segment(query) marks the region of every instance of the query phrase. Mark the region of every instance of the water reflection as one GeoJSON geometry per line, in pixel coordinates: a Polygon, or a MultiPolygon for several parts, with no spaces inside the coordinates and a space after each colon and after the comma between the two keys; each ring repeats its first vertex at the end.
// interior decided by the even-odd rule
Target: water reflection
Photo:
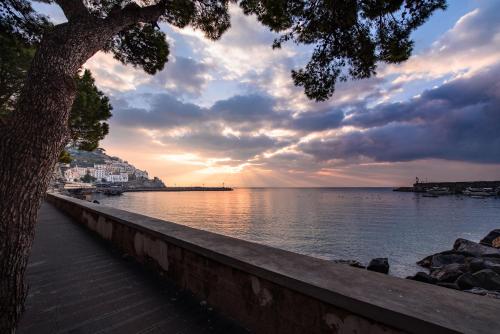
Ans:
{"type": "Polygon", "coordinates": [[[481,200],[452,196],[433,198],[424,198],[414,193],[396,193],[384,188],[354,189],[324,188],[320,189],[291,189],[260,188],[256,189],[237,189],[232,192],[189,192],[169,193],[161,192],[127,193],[119,197],[104,197],[99,199],[102,204],[135,212],[214,232],[326,259],[356,259],[367,263],[372,257],[389,257],[392,273],[401,276],[416,271],[415,261],[430,253],[450,248],[456,238],[463,237],[477,241],[490,230],[500,227],[500,199],[492,198],[481,200]]]}

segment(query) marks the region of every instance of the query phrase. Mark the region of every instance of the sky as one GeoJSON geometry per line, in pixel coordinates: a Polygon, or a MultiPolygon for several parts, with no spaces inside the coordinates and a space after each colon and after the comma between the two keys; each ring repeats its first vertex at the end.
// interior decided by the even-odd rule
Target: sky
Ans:
{"type": "MultiPolygon", "coordinates": [[[[108,154],[118,156],[160,178],[168,185],[203,185],[308,187],[327,186],[403,186],[412,184],[417,176],[423,181],[500,180],[500,39],[500,0],[448,0],[448,10],[437,12],[414,33],[415,48],[410,60],[398,65],[379,64],[376,77],[337,84],[335,95],[327,101],[319,103],[307,99],[302,89],[294,86],[289,72],[304,65],[312,51],[306,47],[287,43],[278,51],[271,48],[275,35],[250,16],[245,16],[236,5],[230,8],[232,26],[219,41],[208,41],[201,32],[189,28],[181,29],[162,24],[161,29],[166,33],[171,52],[165,69],[153,76],[114,60],[112,55],[99,52],[84,65],[93,72],[98,87],[110,97],[113,107],[113,116],[110,120],[110,133],[101,144],[108,154]]],[[[56,6],[36,5],[39,10],[46,13],[56,22],[65,20],[56,6]]]]}

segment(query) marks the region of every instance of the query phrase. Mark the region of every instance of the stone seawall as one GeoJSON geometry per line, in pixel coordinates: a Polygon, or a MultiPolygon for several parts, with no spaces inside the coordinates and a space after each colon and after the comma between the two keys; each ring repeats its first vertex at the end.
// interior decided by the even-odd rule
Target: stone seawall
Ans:
{"type": "Polygon", "coordinates": [[[56,194],[48,194],[47,200],[120,250],[182,288],[190,291],[216,309],[241,323],[255,333],[455,333],[490,333],[500,327],[498,313],[500,306],[498,301],[412,281],[363,270],[204,231],[125,211],[99,205],[56,194]]]}

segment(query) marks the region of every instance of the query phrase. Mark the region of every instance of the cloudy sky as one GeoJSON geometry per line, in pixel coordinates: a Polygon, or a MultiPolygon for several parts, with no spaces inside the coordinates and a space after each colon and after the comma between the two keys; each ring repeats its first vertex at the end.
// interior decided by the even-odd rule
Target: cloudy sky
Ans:
{"type": "MultiPolygon", "coordinates": [[[[379,66],[378,75],[370,79],[339,84],[335,94],[329,101],[320,103],[308,101],[301,88],[294,87],[290,74],[291,69],[304,65],[312,50],[288,43],[280,50],[272,50],[271,45],[275,36],[253,18],[244,16],[238,7],[231,7],[232,27],[221,40],[214,42],[204,39],[202,33],[189,29],[182,30],[163,25],[171,47],[171,54],[164,70],[153,76],[115,61],[111,54],[96,54],[85,66],[93,71],[98,87],[110,96],[114,108],[110,134],[101,144],[109,154],[116,155],[161,178],[169,185],[195,185],[268,186],[391,186],[411,184],[416,176],[433,181],[450,180],[500,179],[500,37],[500,0],[449,0],[449,9],[437,13],[414,34],[415,52],[409,61],[397,66],[379,66]]],[[[56,21],[62,19],[56,8],[41,6],[56,21]]]]}

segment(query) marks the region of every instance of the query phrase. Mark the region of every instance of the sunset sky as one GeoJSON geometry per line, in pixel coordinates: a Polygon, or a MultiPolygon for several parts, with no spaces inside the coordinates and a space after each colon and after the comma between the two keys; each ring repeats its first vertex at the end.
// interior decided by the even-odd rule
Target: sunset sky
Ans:
{"type": "MultiPolygon", "coordinates": [[[[238,6],[231,7],[232,27],[218,42],[207,41],[199,31],[161,26],[168,36],[171,54],[164,70],[153,77],[131,66],[122,65],[110,54],[98,53],[85,66],[92,70],[99,88],[110,97],[114,108],[108,137],[101,144],[108,154],[118,156],[160,178],[169,185],[219,185],[223,182],[230,186],[387,186],[410,185],[416,176],[433,181],[491,179],[500,179],[500,1],[450,0],[448,10],[438,12],[414,34],[415,50],[409,61],[397,66],[379,65],[377,76],[370,79],[339,84],[333,97],[328,102],[318,103],[307,100],[301,88],[294,87],[289,71],[305,64],[312,50],[308,47],[285,44],[281,50],[271,50],[272,41],[276,36],[251,17],[244,16],[238,6]]],[[[36,5],[56,22],[65,20],[56,6],[36,5]]]]}

